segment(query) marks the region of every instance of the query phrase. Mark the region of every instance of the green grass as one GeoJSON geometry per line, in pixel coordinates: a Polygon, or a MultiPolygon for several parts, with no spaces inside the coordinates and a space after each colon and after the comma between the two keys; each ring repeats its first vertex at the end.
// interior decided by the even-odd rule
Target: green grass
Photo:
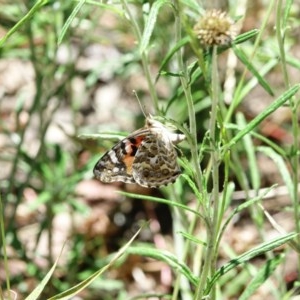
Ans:
{"type": "MultiPolygon", "coordinates": [[[[0,299],[13,299],[16,292],[18,299],[68,299],[79,293],[83,299],[233,299],[250,299],[262,286],[273,299],[287,299],[298,293],[299,277],[295,277],[289,286],[284,280],[283,270],[290,262],[291,253],[296,253],[295,265],[300,266],[298,185],[299,177],[299,81],[294,74],[299,74],[300,64],[294,50],[300,39],[292,32],[300,23],[295,17],[298,7],[292,2],[270,2],[257,16],[248,9],[242,17],[237,14],[238,0],[229,9],[229,15],[239,23],[250,22],[230,45],[206,47],[201,45],[192,29],[206,10],[196,1],[159,1],[149,3],[120,1],[111,4],[94,1],[31,1],[17,4],[6,2],[0,4],[0,25],[5,33],[0,41],[1,63],[13,60],[30,63],[35,75],[31,82],[33,96],[19,87],[15,93],[4,90],[0,99],[0,134],[6,142],[0,144],[0,161],[5,171],[1,177],[1,279],[0,299]],[[135,114],[138,103],[125,106],[125,98],[135,98],[127,86],[136,90],[143,110],[171,123],[188,138],[178,148],[183,175],[172,185],[145,194],[124,189],[106,209],[98,203],[99,216],[95,205],[78,195],[79,184],[90,181],[94,164],[100,155],[113,146],[110,139],[125,136],[113,128],[118,128],[116,115],[137,125],[142,114],[135,114]],[[115,109],[115,118],[106,126],[101,119],[107,106],[97,107],[93,92],[117,81],[122,93],[115,109]],[[287,207],[281,207],[279,212],[290,212],[290,229],[287,233],[275,220],[275,211],[265,210],[267,193],[276,191],[277,185],[285,186],[287,207]],[[238,253],[228,238],[237,228],[243,234],[242,219],[255,230],[256,241],[238,253]],[[87,56],[90,44],[117,50],[118,56],[107,56],[103,62],[87,68],[80,67],[81,58],[87,56]],[[272,117],[282,108],[288,109],[289,119],[278,125],[291,139],[277,139],[261,130],[266,122],[277,123],[272,117]],[[70,230],[63,240],[58,239],[57,215],[70,221],[70,230]],[[277,176],[267,178],[258,157],[274,163],[277,176]],[[258,114],[246,111],[256,94],[264,100],[258,114]],[[153,280],[153,287],[143,293],[135,282],[137,269],[141,280],[153,280]],[[171,270],[172,276],[169,285],[160,280],[161,270],[171,270]],[[91,225],[108,221],[110,230],[104,233],[91,225]],[[142,268],[154,262],[159,266],[155,273],[142,268]],[[243,191],[243,202],[234,201],[236,191],[243,191]],[[63,135],[63,141],[57,138],[52,127],[57,127],[63,135]],[[77,218],[88,220],[83,227],[76,228],[77,218]],[[16,261],[22,265],[20,273],[13,272],[16,261]],[[276,229],[277,234],[271,238],[268,226],[276,229]],[[59,59],[64,46],[66,59],[59,59]],[[24,242],[24,229],[31,233],[24,242]],[[80,92],[76,89],[78,80],[82,83],[80,92]],[[5,105],[9,100],[13,103],[8,110],[5,105]],[[108,69],[110,73],[108,79],[103,75],[108,69]],[[122,224],[114,222],[120,215],[122,224]]],[[[98,200],[107,198],[103,186],[98,200]]]]}

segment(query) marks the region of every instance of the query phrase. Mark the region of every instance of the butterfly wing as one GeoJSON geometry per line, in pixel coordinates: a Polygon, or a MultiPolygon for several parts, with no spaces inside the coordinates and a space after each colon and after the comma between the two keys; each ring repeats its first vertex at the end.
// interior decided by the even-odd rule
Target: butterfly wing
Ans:
{"type": "Polygon", "coordinates": [[[177,154],[175,149],[173,145],[169,139],[162,138],[158,138],[157,134],[150,133],[145,136],[137,150],[133,163],[132,172],[133,177],[136,183],[142,186],[149,187],[157,187],[168,184],[175,181],[181,172],[180,168],[177,162],[177,154]]]}
{"type": "Polygon", "coordinates": [[[139,147],[146,135],[147,131],[143,130],[139,130],[126,138],[122,140],[118,143],[109,151],[104,154],[96,164],[94,168],[93,172],[96,178],[101,181],[106,183],[110,182],[121,181],[127,183],[134,183],[135,181],[132,172],[132,167],[135,156],[137,151],[139,147]]]}
{"type": "Polygon", "coordinates": [[[147,118],[145,127],[138,130],[119,142],[98,161],[94,168],[94,174],[96,178],[103,182],[108,182],[121,181],[127,183],[137,183],[142,186],[149,187],[157,187],[174,182],[181,172],[180,168],[177,162],[177,154],[174,145],[184,140],[185,136],[183,135],[170,132],[159,122],[151,118],[147,118]]]}

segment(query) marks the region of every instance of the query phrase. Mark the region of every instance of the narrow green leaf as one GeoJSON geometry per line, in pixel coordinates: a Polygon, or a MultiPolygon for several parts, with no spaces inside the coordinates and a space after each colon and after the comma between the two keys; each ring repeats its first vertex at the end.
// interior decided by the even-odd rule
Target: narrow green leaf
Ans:
{"type": "Polygon", "coordinates": [[[298,69],[300,69],[300,63],[299,59],[296,58],[290,55],[288,54],[290,53],[285,53],[286,55],[286,62],[290,65],[298,69]]]}
{"type": "MultiPolygon", "coordinates": [[[[253,189],[258,190],[260,187],[260,172],[257,163],[257,161],[255,153],[255,148],[252,141],[251,137],[252,136],[248,134],[243,137],[244,150],[245,149],[247,155],[249,166],[250,176],[251,182],[253,189]]],[[[237,125],[242,129],[243,129],[247,126],[246,120],[243,114],[241,113],[237,113],[236,117],[237,121],[237,125]]]]}
{"type": "Polygon", "coordinates": [[[77,4],[68,18],[65,23],[61,31],[61,32],[58,37],[58,41],[57,44],[60,45],[67,31],[70,26],[71,22],[73,21],[75,17],[78,13],[83,5],[85,4],[86,0],[80,0],[77,4]]]}
{"type": "Polygon", "coordinates": [[[245,202],[244,202],[235,208],[226,220],[222,228],[218,238],[219,239],[221,238],[226,228],[235,215],[245,209],[259,201],[261,201],[264,197],[266,195],[276,186],[274,185],[267,189],[261,194],[245,202]]]}
{"type": "MultiPolygon", "coordinates": [[[[235,96],[236,97],[237,97],[236,105],[235,107],[252,91],[257,85],[258,81],[256,77],[253,77],[247,82],[235,96]]],[[[260,71],[260,76],[264,76],[270,72],[278,63],[278,59],[276,58],[271,58],[260,68],[259,73],[260,71]]]]}
{"type": "MultiPolygon", "coordinates": [[[[189,37],[187,36],[185,37],[179,41],[177,43],[166,55],[163,60],[160,66],[156,80],[157,81],[159,77],[166,65],[171,59],[176,52],[181,48],[188,43],[189,43],[189,37]]],[[[176,76],[180,76],[180,74],[175,74],[176,76]]],[[[167,72],[166,72],[166,74],[171,74],[167,72]]],[[[174,77],[174,74],[173,75],[174,77]]]]}
{"type": "Polygon", "coordinates": [[[263,153],[272,159],[277,166],[278,170],[279,171],[286,186],[290,195],[291,199],[294,201],[297,199],[293,199],[293,181],[290,173],[285,162],[284,161],[283,157],[272,149],[272,148],[262,146],[257,148],[257,150],[263,153]]]}
{"type": "Polygon", "coordinates": [[[300,85],[298,83],[288,90],[277,99],[268,107],[261,113],[257,116],[243,129],[235,135],[225,147],[225,151],[226,151],[230,148],[237,142],[256,127],[257,126],[272,113],[281,106],[298,92],[300,85]]]}
{"type": "Polygon", "coordinates": [[[70,299],[73,297],[89,285],[97,278],[106,271],[122,256],[126,253],[129,247],[140,232],[142,228],[140,228],[132,238],[118,251],[113,259],[104,267],[99,270],[83,281],[81,282],[77,285],[55,296],[48,299],[49,300],[65,300],[70,299]]]}
{"type": "Polygon", "coordinates": [[[164,250],[151,248],[137,247],[131,247],[128,249],[128,253],[143,256],[150,257],[157,260],[165,262],[171,267],[175,270],[181,274],[183,274],[193,285],[197,285],[198,279],[188,267],[184,263],[179,261],[177,257],[173,254],[169,252],[164,250]]]}
{"type": "Polygon", "coordinates": [[[243,33],[239,35],[234,39],[233,44],[236,45],[244,42],[256,36],[259,32],[259,30],[258,29],[254,29],[252,30],[251,30],[247,32],[243,33]]]}
{"type": "MultiPolygon", "coordinates": [[[[282,149],[279,145],[262,135],[254,131],[251,131],[250,134],[254,136],[257,139],[263,142],[263,144],[264,144],[272,148],[273,149],[283,157],[286,157],[287,155],[284,149],[282,149]]],[[[235,124],[231,123],[230,124],[226,124],[226,129],[234,129],[238,131],[242,130],[242,128],[241,128],[235,124]]]]}
{"type": "Polygon", "coordinates": [[[186,180],[191,188],[195,194],[199,202],[203,203],[203,197],[199,192],[199,190],[196,185],[194,181],[186,174],[182,174],[181,176],[186,179],[186,180]]]}
{"type": "Polygon", "coordinates": [[[140,53],[143,54],[148,47],[149,43],[156,21],[158,14],[160,9],[163,5],[168,4],[172,6],[171,2],[167,0],[157,0],[159,1],[155,1],[151,8],[144,30],[142,37],[141,42],[139,49],[140,53]]]}
{"type": "Polygon", "coordinates": [[[298,234],[293,232],[275,239],[264,243],[231,260],[220,268],[214,275],[209,282],[207,287],[206,290],[205,294],[209,294],[210,291],[212,287],[219,278],[237,266],[243,263],[247,262],[251,259],[257,256],[264,254],[268,251],[272,250],[288,242],[292,239],[296,237],[298,234]]]}
{"type": "Polygon", "coordinates": [[[247,68],[256,78],[260,84],[270,95],[274,95],[274,94],[271,88],[264,78],[259,73],[249,59],[250,58],[247,58],[242,49],[233,45],[233,47],[232,47],[236,55],[240,60],[247,68]]]}
{"type": "Polygon", "coordinates": [[[287,29],[288,25],[287,26],[288,22],[288,21],[291,17],[291,9],[294,2],[293,0],[287,0],[284,5],[283,8],[284,6],[284,11],[283,18],[282,27],[285,31],[287,29]]]}
{"type": "Polygon", "coordinates": [[[25,16],[12,27],[2,39],[0,39],[0,48],[4,44],[9,37],[13,35],[16,31],[33,17],[33,16],[38,10],[49,2],[48,0],[38,0],[34,5],[26,14],[25,16]]]}
{"type": "Polygon", "coordinates": [[[283,260],[284,259],[284,255],[279,255],[269,260],[261,267],[260,268],[258,272],[255,276],[246,287],[244,291],[240,297],[239,296],[239,300],[245,300],[250,299],[250,297],[266,280],[270,277],[277,267],[283,260]]]}
{"type": "Polygon", "coordinates": [[[161,203],[166,204],[170,206],[177,207],[193,213],[201,217],[201,216],[198,212],[194,210],[189,207],[182,204],[174,201],[168,200],[161,198],[144,195],[135,194],[131,193],[124,192],[122,191],[117,192],[120,193],[122,195],[124,195],[131,198],[138,199],[146,200],[161,203]]]}
{"type": "Polygon", "coordinates": [[[60,257],[64,248],[64,246],[63,246],[59,255],[52,267],[48,272],[41,282],[38,285],[31,293],[28,297],[25,298],[25,300],[33,300],[38,299],[40,295],[49,281],[56,267],[60,257]]]}
{"type": "Polygon", "coordinates": [[[206,242],[196,238],[195,236],[188,233],[182,231],[178,231],[178,233],[179,233],[187,239],[193,242],[193,243],[205,246],[207,246],[207,243],[206,242]]]}

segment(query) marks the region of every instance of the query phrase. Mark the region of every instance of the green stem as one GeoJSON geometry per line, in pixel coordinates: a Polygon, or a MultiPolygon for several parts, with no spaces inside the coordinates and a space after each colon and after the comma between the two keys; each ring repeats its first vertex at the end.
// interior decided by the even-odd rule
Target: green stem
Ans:
{"type": "Polygon", "coordinates": [[[285,31],[284,30],[282,27],[281,21],[282,17],[282,0],[278,0],[276,10],[276,35],[280,53],[280,58],[283,75],[284,82],[286,87],[288,87],[290,86],[289,82],[288,73],[286,67],[286,61],[284,45],[284,34],[281,33],[285,31]]]}
{"type": "MultiPolygon", "coordinates": [[[[188,109],[189,121],[189,128],[191,139],[190,138],[191,144],[190,143],[191,151],[192,163],[195,171],[195,180],[198,188],[201,193],[202,189],[201,180],[202,175],[198,153],[197,142],[197,136],[196,115],[193,100],[189,83],[188,75],[184,66],[183,59],[182,60],[183,55],[181,50],[176,52],[177,56],[177,61],[179,70],[182,70],[180,78],[183,90],[187,104],[188,109]]],[[[179,41],[181,38],[180,27],[181,29],[180,18],[180,7],[178,1],[175,1],[176,5],[178,9],[179,16],[178,21],[175,22],[176,29],[175,31],[176,37],[176,41],[179,41]]]]}
{"type": "MultiPolygon", "coordinates": [[[[212,168],[212,176],[213,188],[211,197],[211,201],[207,205],[207,211],[210,211],[209,207],[213,204],[213,215],[208,214],[207,239],[207,247],[204,260],[204,263],[199,283],[196,289],[195,298],[199,300],[203,298],[208,276],[212,276],[215,270],[216,256],[216,244],[218,232],[219,204],[219,151],[217,147],[216,133],[217,115],[219,99],[219,83],[217,63],[217,46],[214,45],[212,55],[212,84],[211,97],[212,101],[211,110],[210,127],[209,125],[210,135],[210,145],[212,150],[211,154],[212,168]]],[[[211,295],[213,300],[215,298],[211,295]]],[[[213,294],[214,296],[214,289],[213,294]]]]}
{"type": "MultiPolygon", "coordinates": [[[[0,237],[1,235],[0,243],[0,247],[2,251],[3,263],[3,268],[6,280],[6,291],[8,291],[7,296],[8,296],[8,300],[12,299],[11,295],[10,276],[10,270],[8,264],[7,248],[5,232],[4,217],[4,206],[3,208],[1,193],[0,194],[0,237]]],[[[2,299],[2,289],[0,286],[0,299],[2,299]]]]}
{"type": "MultiPolygon", "coordinates": [[[[42,81],[38,67],[36,49],[34,45],[34,39],[31,26],[33,24],[29,22],[26,27],[29,42],[31,62],[32,61],[35,72],[35,80],[36,92],[33,103],[28,112],[30,117],[36,110],[40,102],[42,91],[42,81]]],[[[19,161],[22,151],[22,146],[25,138],[25,134],[30,125],[30,120],[25,124],[23,128],[19,125],[19,115],[17,115],[18,128],[20,128],[19,133],[19,141],[16,148],[16,153],[10,174],[10,177],[8,189],[8,193],[12,193],[13,188],[15,184],[15,174],[16,174],[19,161]]],[[[13,211],[11,216],[8,218],[10,221],[7,228],[13,228],[14,226],[15,215],[16,211],[13,211]]],[[[18,203],[20,199],[17,199],[18,203]]]]}
{"type": "Polygon", "coordinates": [[[217,60],[218,59],[217,52],[217,46],[214,46],[213,50],[212,61],[212,104],[210,126],[212,155],[211,153],[212,163],[212,173],[213,189],[212,193],[213,209],[213,217],[212,221],[213,231],[213,242],[217,241],[217,236],[219,220],[218,221],[219,215],[219,167],[220,153],[219,155],[218,141],[216,138],[216,134],[215,130],[217,125],[217,118],[219,99],[219,80],[217,60]]]}
{"type": "MultiPolygon", "coordinates": [[[[300,238],[299,234],[300,232],[299,211],[298,188],[299,166],[299,159],[297,154],[299,147],[299,134],[298,115],[299,101],[296,101],[294,97],[290,99],[290,105],[292,112],[292,120],[293,146],[293,154],[291,158],[291,165],[293,185],[293,194],[291,195],[293,204],[293,208],[294,216],[296,231],[298,234],[297,240],[300,245],[300,238]]],[[[284,36],[285,28],[282,28],[282,23],[281,23],[283,12],[283,7],[282,0],[278,0],[277,4],[276,19],[276,35],[280,53],[280,59],[284,81],[286,87],[289,88],[290,86],[290,82],[288,76],[288,72],[286,66],[286,62],[285,51],[284,47],[285,41],[284,36]]],[[[298,269],[300,269],[300,255],[298,252],[298,269]]]]}
{"type": "MultiPolygon", "coordinates": [[[[244,69],[244,70],[241,76],[240,76],[238,85],[235,90],[234,97],[229,108],[226,116],[225,117],[224,124],[229,123],[235,110],[240,103],[243,99],[242,97],[243,93],[242,92],[248,70],[247,71],[246,65],[244,69]]],[[[259,30],[253,49],[253,50],[249,58],[250,62],[253,59],[262,40],[265,33],[265,29],[266,29],[270,22],[269,19],[271,14],[273,14],[275,0],[272,0],[268,2],[268,8],[266,12],[264,14],[264,18],[259,30]]]]}
{"type": "MultiPolygon", "coordinates": [[[[178,68],[181,72],[180,78],[185,97],[187,103],[189,119],[189,139],[188,139],[191,150],[192,163],[194,172],[194,178],[198,189],[201,194],[203,191],[201,183],[202,171],[201,173],[200,162],[198,153],[197,140],[197,136],[196,115],[193,100],[189,83],[189,78],[184,66],[182,49],[179,49],[176,53],[178,68]]],[[[182,29],[181,27],[181,23],[185,17],[181,15],[180,3],[178,0],[174,0],[175,14],[175,39],[177,44],[181,39],[181,33],[182,29]]],[[[178,299],[179,285],[183,290],[184,288],[180,278],[180,273],[176,280],[176,281],[172,297],[173,300],[178,299]]],[[[191,241],[186,240],[184,247],[182,260],[185,261],[190,251],[191,245],[191,241]]],[[[188,234],[193,234],[195,227],[199,220],[197,216],[194,216],[190,223],[188,230],[188,234]]],[[[199,200],[196,209],[199,210],[203,206],[199,200]]],[[[199,266],[200,270],[202,263],[200,258],[199,266]]],[[[186,297],[190,296],[185,294],[185,298],[186,297]]]]}
{"type": "MultiPolygon", "coordinates": [[[[149,67],[149,63],[147,54],[143,51],[141,54],[141,60],[146,78],[148,85],[149,89],[149,93],[150,93],[156,115],[160,115],[160,112],[158,103],[158,99],[155,87],[152,79],[151,74],[149,67]]],[[[127,0],[122,0],[121,2],[123,5],[125,10],[128,15],[136,37],[137,39],[137,44],[140,45],[142,40],[142,34],[138,25],[127,4],[127,0]]]]}

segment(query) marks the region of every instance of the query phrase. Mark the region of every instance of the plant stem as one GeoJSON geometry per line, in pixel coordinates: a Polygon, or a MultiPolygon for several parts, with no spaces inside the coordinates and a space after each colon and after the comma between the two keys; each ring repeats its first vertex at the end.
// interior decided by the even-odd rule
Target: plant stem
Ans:
{"type": "MultiPolygon", "coordinates": [[[[297,239],[299,245],[300,243],[300,239],[299,235],[300,231],[299,212],[298,189],[299,165],[299,159],[297,154],[299,147],[299,130],[298,119],[299,101],[295,100],[295,96],[290,99],[290,105],[292,113],[292,125],[293,143],[292,150],[291,165],[293,185],[293,193],[291,196],[293,204],[293,208],[295,224],[296,231],[298,234],[297,239]]],[[[276,35],[280,53],[280,59],[284,81],[286,88],[290,88],[290,83],[286,66],[286,61],[284,45],[285,39],[284,40],[286,28],[282,28],[282,24],[281,22],[283,13],[283,9],[282,0],[277,1],[276,22],[276,35]]],[[[298,252],[298,259],[297,261],[298,265],[298,269],[300,269],[300,255],[298,252]]]]}
{"type": "MultiPolygon", "coordinates": [[[[197,136],[196,115],[190,87],[189,82],[189,78],[184,65],[182,57],[183,57],[182,48],[176,52],[177,56],[177,61],[179,70],[181,70],[181,75],[180,77],[181,83],[187,104],[188,109],[189,123],[189,129],[191,137],[191,146],[190,144],[191,149],[192,163],[194,167],[195,173],[195,180],[198,188],[201,193],[202,189],[201,180],[202,173],[200,167],[200,163],[198,154],[197,143],[197,136]]],[[[175,26],[175,33],[177,42],[181,40],[181,23],[180,25],[181,15],[180,4],[178,0],[174,1],[176,9],[177,9],[178,17],[176,17],[175,26]]]]}
{"type": "MultiPolygon", "coordinates": [[[[248,72],[246,66],[242,74],[239,79],[239,83],[235,89],[234,96],[229,108],[224,122],[225,124],[229,123],[235,110],[239,104],[240,104],[243,99],[243,92],[242,94],[243,87],[245,83],[246,75],[248,72]]],[[[249,61],[252,61],[254,58],[257,50],[263,38],[263,35],[265,30],[269,23],[269,19],[271,14],[274,10],[274,6],[275,0],[272,0],[268,2],[268,8],[264,15],[264,18],[262,24],[261,24],[259,32],[256,38],[252,53],[250,54],[249,61]]]]}
{"type": "Polygon", "coordinates": [[[284,33],[282,33],[285,29],[282,28],[281,20],[282,18],[282,0],[278,0],[276,10],[276,35],[280,53],[280,58],[283,75],[284,82],[286,87],[288,88],[290,86],[289,82],[288,73],[286,67],[286,61],[284,45],[284,33]]]}
{"type": "Polygon", "coordinates": [[[219,206],[219,151],[217,147],[216,132],[217,114],[219,99],[219,90],[218,85],[219,81],[218,77],[217,60],[217,46],[214,46],[212,54],[212,84],[211,97],[212,101],[211,108],[211,115],[209,128],[210,132],[210,143],[212,151],[211,153],[212,169],[212,176],[213,188],[211,196],[211,201],[207,203],[207,209],[208,213],[207,217],[209,221],[207,228],[207,247],[205,255],[203,268],[201,272],[201,277],[198,285],[196,289],[195,299],[201,299],[203,298],[208,276],[212,276],[215,270],[216,254],[216,250],[218,230],[219,206]],[[212,216],[209,208],[212,204],[213,209],[212,216]]]}
{"type": "MultiPolygon", "coordinates": [[[[191,151],[192,163],[193,168],[194,172],[194,178],[197,188],[202,195],[203,191],[201,181],[202,174],[199,161],[197,136],[196,115],[191,91],[189,83],[189,78],[184,65],[183,60],[183,50],[179,49],[176,53],[178,68],[180,70],[181,74],[180,78],[182,87],[184,92],[187,105],[188,109],[189,125],[189,132],[190,134],[189,143],[191,151]]],[[[181,21],[185,18],[181,14],[180,3],[178,0],[174,0],[175,14],[175,40],[177,44],[181,39],[181,32],[182,30],[181,25],[181,21]]],[[[186,260],[191,247],[191,242],[188,240],[186,240],[183,252],[182,261],[186,260]]],[[[198,217],[194,216],[190,223],[188,230],[188,234],[193,234],[195,228],[198,221],[198,217]]],[[[180,275],[178,275],[177,282],[175,286],[172,299],[178,299],[178,284],[180,284],[181,288],[185,288],[180,283],[180,275]]],[[[196,210],[205,209],[205,208],[202,204],[202,202],[198,201],[196,210]]],[[[199,267],[201,270],[201,262],[199,262],[199,267]]]]}
{"type": "MultiPolygon", "coordinates": [[[[153,81],[151,77],[151,73],[149,67],[149,63],[147,54],[143,51],[141,54],[141,60],[148,85],[150,94],[152,99],[155,112],[156,115],[160,115],[160,112],[158,103],[158,99],[155,87],[154,86],[153,81]]],[[[134,17],[131,13],[130,9],[126,0],[122,0],[121,2],[123,5],[125,10],[128,15],[136,37],[137,39],[137,44],[140,45],[142,40],[142,34],[138,24],[137,23],[134,17]]]]}

